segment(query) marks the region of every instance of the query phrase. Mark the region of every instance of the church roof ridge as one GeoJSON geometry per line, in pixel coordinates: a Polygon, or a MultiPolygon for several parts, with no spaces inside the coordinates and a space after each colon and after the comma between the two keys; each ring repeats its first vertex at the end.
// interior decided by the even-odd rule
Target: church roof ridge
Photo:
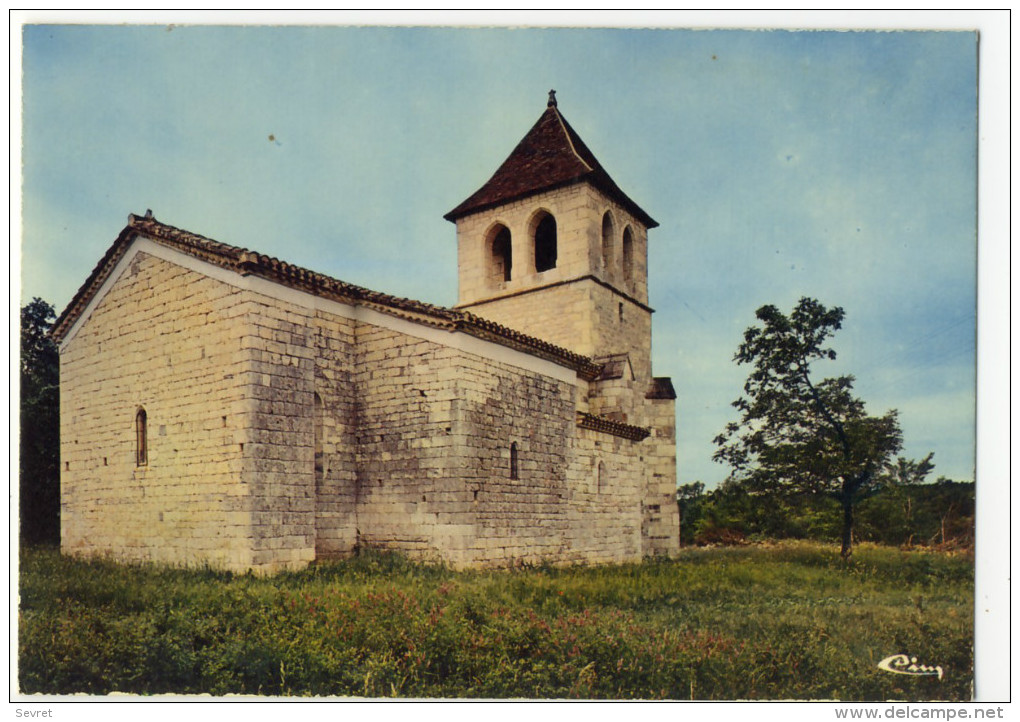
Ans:
{"type": "Polygon", "coordinates": [[[218,266],[243,274],[255,275],[283,285],[330,299],[367,307],[419,323],[459,331],[546,359],[575,370],[583,379],[592,380],[601,373],[601,365],[587,357],[464,311],[379,292],[334,278],[249,249],[228,244],[157,221],[150,212],[143,217],[131,214],[127,224],[52,327],[51,335],[59,341],[66,335],[98,292],[134,240],[141,235],[161,244],[218,266]]]}
{"type": "Polygon", "coordinates": [[[445,219],[453,221],[472,213],[574,183],[587,181],[623,206],[650,229],[659,224],[619,188],[559,110],[554,91],[550,91],[550,99],[544,112],[486,183],[450,212],[444,215],[445,219]]]}

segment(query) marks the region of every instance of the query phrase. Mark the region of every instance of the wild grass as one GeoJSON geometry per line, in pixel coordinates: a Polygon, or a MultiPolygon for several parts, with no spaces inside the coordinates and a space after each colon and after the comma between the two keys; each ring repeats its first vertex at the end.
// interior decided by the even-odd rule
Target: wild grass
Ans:
{"type": "Polygon", "coordinates": [[[67,559],[52,549],[26,549],[20,558],[19,679],[22,693],[181,693],[446,698],[969,700],[973,662],[973,562],[965,556],[861,545],[850,567],[841,562],[836,549],[802,541],[769,546],[685,550],[679,559],[618,566],[456,572],[440,566],[411,563],[399,556],[374,554],[267,578],[218,572],[67,559]],[[944,678],[899,676],[877,669],[880,659],[902,652],[944,669],[944,678]]]}

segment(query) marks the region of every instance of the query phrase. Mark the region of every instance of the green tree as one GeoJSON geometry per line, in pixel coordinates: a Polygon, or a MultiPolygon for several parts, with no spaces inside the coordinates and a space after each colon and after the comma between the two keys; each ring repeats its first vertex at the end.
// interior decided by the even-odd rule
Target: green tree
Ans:
{"type": "Polygon", "coordinates": [[[912,546],[919,537],[920,530],[927,526],[927,503],[931,496],[928,490],[931,485],[925,482],[933,469],[933,453],[916,460],[899,457],[894,461],[888,462],[878,477],[876,487],[867,494],[855,513],[855,534],[860,538],[890,544],[912,546]]]}
{"type": "Polygon", "coordinates": [[[909,460],[904,457],[898,457],[895,462],[888,463],[882,476],[882,481],[890,486],[905,487],[923,483],[934,468],[933,457],[933,452],[931,452],[921,460],[909,460]]]}
{"type": "Polygon", "coordinates": [[[905,537],[903,542],[909,546],[913,540],[914,495],[912,488],[923,483],[934,468],[932,460],[934,453],[930,453],[920,461],[898,457],[895,462],[889,463],[879,481],[889,490],[890,495],[899,503],[902,513],[902,525],[905,531],[905,537]]]}
{"type": "Polygon", "coordinates": [[[916,544],[948,544],[965,548],[973,545],[974,517],[974,482],[957,482],[941,477],[932,482],[915,478],[914,483],[898,484],[886,478],[880,491],[862,501],[855,515],[859,537],[888,544],[912,546],[916,544]]]}
{"type": "Polygon", "coordinates": [[[691,483],[679,485],[676,491],[676,497],[680,519],[680,539],[682,543],[693,543],[696,525],[700,518],[705,486],[700,480],[691,483]]]}
{"type": "Polygon", "coordinates": [[[863,492],[876,485],[881,472],[903,443],[895,409],[882,416],[868,416],[863,402],[853,394],[853,375],[815,379],[812,365],[818,361],[835,360],[836,352],[827,346],[828,339],[841,327],[845,312],[839,306],[829,309],[814,299],[802,298],[788,317],[772,305],[761,306],[755,314],[761,325],[748,328],[733,359],[739,364],[749,364],[753,367],[744,386],[744,395],[732,404],[740,413],[739,421],[729,423],[715,441],[718,448],[713,458],[732,467],[731,478],[757,493],[825,494],[838,499],[842,510],[841,555],[845,559],[852,557],[854,506],[863,492]]]}
{"type": "Polygon", "coordinates": [[[929,538],[929,543],[933,543],[937,537],[940,544],[959,542],[973,547],[974,535],[975,491],[973,482],[956,482],[941,475],[932,486],[935,492],[932,501],[932,511],[937,520],[937,528],[929,538]]]}
{"type": "Polygon", "coordinates": [[[20,515],[20,537],[28,543],[59,541],[59,364],[57,348],[48,333],[55,318],[54,308],[41,299],[35,298],[21,310],[19,505],[20,515]]]}

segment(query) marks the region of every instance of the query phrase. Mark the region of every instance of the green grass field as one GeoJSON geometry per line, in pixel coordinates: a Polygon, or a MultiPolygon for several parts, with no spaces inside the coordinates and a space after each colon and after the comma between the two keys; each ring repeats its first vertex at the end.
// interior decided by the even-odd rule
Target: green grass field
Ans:
{"type": "Polygon", "coordinates": [[[20,558],[19,677],[22,693],[181,693],[478,698],[970,700],[973,663],[973,560],[965,556],[860,545],[851,566],[840,563],[837,547],[803,542],[770,546],[685,550],[678,560],[607,567],[458,572],[386,555],[370,555],[268,578],[219,572],[69,560],[50,549],[23,550],[20,558]],[[877,668],[880,659],[903,652],[944,670],[944,677],[895,675],[877,668]]]}

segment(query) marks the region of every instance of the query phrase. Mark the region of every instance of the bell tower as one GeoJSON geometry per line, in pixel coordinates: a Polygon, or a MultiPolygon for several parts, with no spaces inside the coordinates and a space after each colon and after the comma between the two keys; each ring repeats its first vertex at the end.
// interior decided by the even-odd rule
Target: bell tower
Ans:
{"type": "Polygon", "coordinates": [[[601,364],[602,372],[578,394],[577,470],[581,478],[594,469],[601,489],[603,469],[640,485],[641,554],[672,554],[677,550],[679,523],[676,504],[675,393],[670,379],[651,376],[651,309],[648,305],[648,231],[659,225],[618,187],[561,113],[552,90],[544,113],[485,184],[444,217],[457,225],[458,253],[458,308],[589,357],[601,364]],[[622,427],[644,429],[648,436],[623,438],[615,435],[622,427]]]}
{"type": "Polygon", "coordinates": [[[444,217],[457,225],[459,286],[457,307],[582,354],[599,359],[627,357],[633,378],[650,381],[651,312],[647,286],[647,231],[659,225],[618,187],[558,109],[555,92],[551,90],[545,111],[494,174],[481,188],[444,217]]]}

